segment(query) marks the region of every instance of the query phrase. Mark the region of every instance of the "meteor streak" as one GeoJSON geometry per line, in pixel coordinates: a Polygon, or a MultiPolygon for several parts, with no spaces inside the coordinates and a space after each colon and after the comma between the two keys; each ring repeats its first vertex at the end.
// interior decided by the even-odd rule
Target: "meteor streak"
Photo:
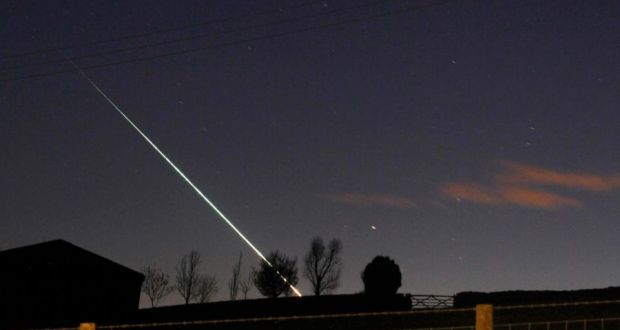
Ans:
{"type": "Polygon", "coordinates": [[[219,216],[259,257],[271,267],[290,288],[297,296],[301,297],[302,295],[300,291],[283,276],[263,254],[222,212],[218,209],[214,203],[209,200],[203,192],[188,178],[180,168],[175,165],[171,159],[167,157],[151,139],[124,113],[99,87],[80,67],[63,52],[60,51],[63,55],[75,68],[110,105],[133,127],[154,150],[173,168],[182,179],[190,185],[190,186],[219,216]]]}

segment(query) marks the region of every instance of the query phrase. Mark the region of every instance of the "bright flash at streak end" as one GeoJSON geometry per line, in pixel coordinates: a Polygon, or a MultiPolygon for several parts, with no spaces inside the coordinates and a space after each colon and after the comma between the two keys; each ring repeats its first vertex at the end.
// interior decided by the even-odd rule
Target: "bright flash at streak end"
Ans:
{"type": "Polygon", "coordinates": [[[285,278],[254,245],[205,195],[172,161],[157,146],[114,102],[102,91],[94,81],[87,76],[83,70],[78,67],[76,63],[63,53],[63,55],[75,68],[114,108],[144,139],[192,188],[228,225],[258,256],[272,268],[297,296],[301,297],[302,295],[300,291],[285,278]]]}

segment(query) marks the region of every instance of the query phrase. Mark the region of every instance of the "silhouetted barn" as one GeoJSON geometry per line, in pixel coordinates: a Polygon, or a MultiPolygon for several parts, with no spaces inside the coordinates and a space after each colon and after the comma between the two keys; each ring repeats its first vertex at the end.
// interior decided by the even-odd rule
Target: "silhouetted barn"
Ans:
{"type": "Polygon", "coordinates": [[[141,285],[144,279],[142,274],[62,240],[55,240],[42,243],[8,250],[0,252],[0,328],[11,327],[38,327],[45,326],[76,325],[80,322],[91,321],[119,320],[129,316],[138,309],[141,285]]]}

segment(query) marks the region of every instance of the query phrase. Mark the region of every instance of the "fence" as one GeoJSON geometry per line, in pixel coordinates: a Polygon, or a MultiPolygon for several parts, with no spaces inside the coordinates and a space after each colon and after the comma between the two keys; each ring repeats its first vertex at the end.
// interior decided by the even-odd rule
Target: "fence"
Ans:
{"type": "MultiPolygon", "coordinates": [[[[495,324],[493,327],[494,330],[615,330],[620,329],[620,318],[604,318],[602,319],[572,320],[545,322],[529,322],[521,323],[495,324]]],[[[416,328],[416,330],[476,330],[475,324],[470,326],[446,327],[420,328],[416,328]]]]}
{"type": "Polygon", "coordinates": [[[411,301],[411,307],[413,310],[420,309],[451,308],[453,308],[454,296],[448,295],[408,295],[411,301]]]}
{"type": "Polygon", "coordinates": [[[82,324],[80,330],[111,329],[270,329],[287,329],[294,328],[299,330],[323,328],[380,329],[441,330],[620,330],[620,301],[581,302],[537,305],[503,306],[479,305],[474,308],[455,309],[438,307],[444,305],[446,301],[436,302],[437,296],[418,296],[410,298],[422,300],[426,306],[434,304],[435,308],[396,312],[361,313],[276,317],[269,317],[248,319],[211,320],[180,322],[139,324],[108,325],[82,324]]]}
{"type": "Polygon", "coordinates": [[[620,329],[620,318],[609,318],[605,319],[594,319],[574,320],[570,320],[546,322],[519,323],[503,324],[494,325],[494,329],[501,330],[603,330],[620,329]]]}
{"type": "Polygon", "coordinates": [[[436,327],[416,328],[416,330],[481,330],[485,328],[489,330],[616,330],[620,329],[620,301],[594,301],[590,302],[556,303],[533,305],[503,306],[494,307],[490,305],[478,305],[476,309],[476,324],[468,326],[447,327],[443,326],[436,327]],[[599,314],[610,317],[585,317],[599,314]],[[521,321],[528,318],[537,320],[529,321],[521,321]],[[500,322],[493,322],[495,318],[500,318],[500,322]],[[522,320],[509,322],[512,319],[522,320]]]}
{"type": "MultiPolygon", "coordinates": [[[[606,319],[569,320],[548,322],[534,322],[501,324],[497,324],[493,326],[493,330],[609,330],[620,329],[620,318],[609,318],[606,319]]],[[[231,322],[214,321],[210,322],[186,322],[155,324],[124,325],[112,326],[101,326],[96,328],[101,329],[118,329],[147,328],[152,326],[161,327],[179,328],[198,325],[202,325],[206,326],[213,325],[217,325],[221,326],[226,323],[233,323],[231,322]]],[[[407,328],[418,330],[477,330],[476,325],[470,325],[468,326],[434,327],[424,328],[407,328]]],[[[91,323],[85,323],[80,325],[79,330],[96,330],[95,325],[91,323]]],[[[56,330],[75,330],[76,328],[53,329],[56,330]]],[[[261,321],[268,321],[264,319],[257,319],[256,322],[261,321]]]]}

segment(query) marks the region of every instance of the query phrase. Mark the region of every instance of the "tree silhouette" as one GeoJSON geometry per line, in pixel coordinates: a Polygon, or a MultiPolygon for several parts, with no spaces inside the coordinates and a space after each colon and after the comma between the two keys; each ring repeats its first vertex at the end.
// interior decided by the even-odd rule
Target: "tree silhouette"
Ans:
{"type": "Polygon", "coordinates": [[[336,239],[331,240],[327,251],[322,239],[317,236],[312,240],[310,250],[304,258],[304,275],[311,283],[315,295],[320,295],[324,293],[328,293],[334,290],[338,287],[342,264],[339,256],[342,249],[342,245],[340,241],[336,239]]]}
{"type": "Polygon", "coordinates": [[[232,273],[232,275],[228,283],[229,295],[230,300],[236,300],[240,286],[241,278],[242,253],[240,253],[238,261],[233,268],[232,273]]]}
{"type": "Polygon", "coordinates": [[[261,294],[267,297],[274,298],[283,294],[288,297],[291,293],[290,285],[296,285],[298,280],[297,277],[296,258],[292,259],[283,254],[278,251],[273,251],[266,257],[271,266],[263,260],[260,262],[259,269],[253,271],[253,282],[261,294]],[[284,279],[289,282],[287,284],[284,279]]]}
{"type": "Polygon", "coordinates": [[[239,288],[243,296],[243,299],[247,299],[248,294],[252,287],[253,277],[251,272],[246,278],[241,280],[239,283],[239,288]]]}
{"type": "Polygon", "coordinates": [[[161,299],[173,291],[174,291],[174,287],[169,286],[170,279],[169,275],[161,270],[155,265],[151,266],[143,267],[142,272],[145,277],[142,286],[141,290],[149,299],[151,303],[151,307],[156,307],[161,299]]]}
{"type": "Polygon", "coordinates": [[[392,295],[396,293],[401,284],[401,277],[402,277],[399,266],[391,258],[384,256],[376,256],[365,268],[361,275],[362,281],[363,279],[366,294],[378,296],[392,295]]]}
{"type": "Polygon", "coordinates": [[[198,289],[200,277],[198,270],[201,260],[200,254],[195,250],[191,250],[188,254],[184,255],[177,265],[176,274],[176,288],[177,290],[184,300],[185,304],[189,304],[190,301],[198,297],[199,293],[198,289]]]}
{"type": "Polygon", "coordinates": [[[218,291],[217,280],[213,275],[203,274],[205,275],[200,275],[198,280],[197,287],[197,291],[196,298],[199,303],[205,303],[209,301],[212,297],[218,291]]]}

